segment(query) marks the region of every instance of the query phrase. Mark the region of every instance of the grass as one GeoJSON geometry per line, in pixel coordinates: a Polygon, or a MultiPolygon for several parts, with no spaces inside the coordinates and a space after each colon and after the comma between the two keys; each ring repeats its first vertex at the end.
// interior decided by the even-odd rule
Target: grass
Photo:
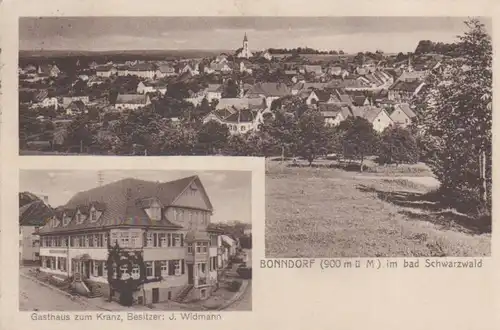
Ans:
{"type": "Polygon", "coordinates": [[[424,196],[433,189],[427,184],[419,184],[417,173],[414,181],[409,178],[377,176],[353,173],[333,168],[318,168],[286,167],[276,163],[268,165],[266,179],[266,257],[411,257],[454,256],[458,257],[489,256],[491,236],[490,232],[477,224],[478,220],[449,209],[440,209],[431,201],[426,201],[424,196]]]}

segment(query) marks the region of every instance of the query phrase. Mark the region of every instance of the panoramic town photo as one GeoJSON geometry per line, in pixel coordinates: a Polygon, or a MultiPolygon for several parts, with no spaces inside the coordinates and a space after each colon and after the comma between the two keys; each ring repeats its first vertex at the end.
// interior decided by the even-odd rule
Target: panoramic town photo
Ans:
{"type": "Polygon", "coordinates": [[[21,311],[156,311],[252,311],[252,270],[251,171],[144,171],[138,170],[114,171],[22,170],[20,177],[19,208],[19,298],[21,311]]]}
{"type": "Polygon", "coordinates": [[[161,156],[192,155],[253,156],[266,157],[266,257],[402,257],[489,256],[491,248],[492,134],[492,67],[491,18],[484,17],[147,17],[32,17],[19,20],[19,155],[110,155],[161,156]]]}

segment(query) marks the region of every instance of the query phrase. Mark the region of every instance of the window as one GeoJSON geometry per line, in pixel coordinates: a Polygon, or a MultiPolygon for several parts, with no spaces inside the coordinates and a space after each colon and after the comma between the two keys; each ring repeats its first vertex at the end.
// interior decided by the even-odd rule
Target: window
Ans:
{"type": "Polygon", "coordinates": [[[103,276],[106,277],[107,277],[107,263],[105,260],[103,263],[103,276]]]}
{"type": "Polygon", "coordinates": [[[168,264],[166,260],[164,260],[160,262],[161,272],[161,276],[164,277],[168,276],[168,264]]]}
{"type": "Polygon", "coordinates": [[[95,277],[99,276],[98,275],[98,270],[100,263],[100,261],[95,261],[94,259],[93,264],[93,271],[92,275],[95,277]]]}
{"type": "Polygon", "coordinates": [[[130,246],[133,247],[139,247],[139,243],[140,233],[138,232],[134,232],[130,233],[130,246]]]}
{"type": "Polygon", "coordinates": [[[120,235],[120,246],[125,247],[129,247],[130,245],[130,233],[128,232],[121,232],[120,235]]]}
{"type": "Polygon", "coordinates": [[[113,271],[113,276],[112,274],[113,279],[117,279],[117,266],[114,262],[113,264],[113,269],[112,267],[113,271]]]}
{"type": "Polygon", "coordinates": [[[114,246],[118,240],[118,232],[114,231],[111,231],[110,234],[110,242],[111,246],[114,246]]]}
{"type": "Polygon", "coordinates": [[[121,279],[123,280],[126,280],[130,278],[130,275],[128,271],[128,264],[125,264],[120,266],[121,275],[121,279]]]}
{"type": "Polygon", "coordinates": [[[246,127],[245,126],[241,126],[240,130],[241,128],[241,131],[245,131],[246,127]]]}
{"type": "Polygon", "coordinates": [[[188,254],[192,254],[193,252],[193,247],[192,243],[188,243],[188,249],[187,247],[188,254]]]}
{"type": "Polygon", "coordinates": [[[208,242],[197,242],[196,245],[196,252],[199,253],[207,253],[208,251],[208,242]]]}
{"type": "Polygon", "coordinates": [[[174,274],[177,276],[181,275],[181,269],[180,260],[174,260],[174,274]]]}
{"type": "Polygon", "coordinates": [[[179,234],[172,234],[172,246],[181,246],[181,235],[179,234]]]}
{"type": "Polygon", "coordinates": [[[91,220],[91,222],[95,222],[97,219],[97,212],[94,210],[92,210],[90,214],[91,220]]]}
{"type": "Polygon", "coordinates": [[[152,277],[154,276],[153,271],[153,262],[151,261],[147,262],[146,263],[146,277],[152,277]]]}
{"type": "Polygon", "coordinates": [[[79,247],[83,247],[85,246],[84,242],[84,238],[81,234],[79,237],[78,235],[78,245],[79,247]]]}
{"type": "Polygon", "coordinates": [[[164,233],[160,234],[159,235],[159,244],[160,242],[159,246],[164,247],[168,246],[167,245],[166,234],[164,233]]]}
{"type": "Polygon", "coordinates": [[[89,248],[90,247],[94,247],[94,235],[88,235],[87,239],[88,243],[89,248]]]}
{"type": "Polygon", "coordinates": [[[139,279],[140,277],[140,269],[139,265],[135,264],[132,267],[132,272],[131,277],[135,280],[139,279]]]}
{"type": "Polygon", "coordinates": [[[147,233],[147,245],[148,247],[152,247],[153,245],[153,233],[147,233]]]}

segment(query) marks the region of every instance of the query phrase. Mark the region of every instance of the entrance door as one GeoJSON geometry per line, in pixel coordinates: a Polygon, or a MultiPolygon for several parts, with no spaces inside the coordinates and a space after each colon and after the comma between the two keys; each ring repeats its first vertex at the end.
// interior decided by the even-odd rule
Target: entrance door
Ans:
{"type": "Polygon", "coordinates": [[[152,303],[158,303],[159,301],[159,289],[157,288],[153,288],[152,291],[152,303]]]}
{"type": "Polygon", "coordinates": [[[192,285],[194,284],[193,271],[193,264],[189,264],[187,265],[188,275],[188,284],[192,285]]]}

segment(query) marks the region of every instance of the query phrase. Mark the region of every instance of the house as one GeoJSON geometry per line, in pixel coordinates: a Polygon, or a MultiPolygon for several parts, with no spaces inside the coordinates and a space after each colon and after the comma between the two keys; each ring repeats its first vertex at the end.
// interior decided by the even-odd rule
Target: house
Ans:
{"type": "Polygon", "coordinates": [[[104,295],[112,299],[119,299],[119,293],[111,288],[108,281],[109,277],[118,280],[137,279],[144,275],[145,281],[139,284],[139,289],[133,293],[133,299],[135,304],[148,304],[171,300],[198,299],[207,299],[218,282],[219,231],[208,228],[214,210],[209,197],[199,177],[191,176],[168,182],[152,182],[129,178],[77,193],[62,207],[57,209],[50,221],[39,230],[41,245],[40,249],[41,265],[40,270],[45,273],[56,275],[62,278],[72,276],[89,293],[96,285],[104,295]],[[144,264],[133,263],[130,267],[120,267],[121,276],[117,278],[117,266],[108,267],[108,248],[117,245],[127,251],[140,254],[144,264]]]}
{"type": "Polygon", "coordinates": [[[227,54],[222,53],[218,55],[215,59],[216,62],[219,63],[227,63],[228,61],[227,57],[228,58],[227,54]]]}
{"type": "Polygon", "coordinates": [[[237,251],[237,246],[238,248],[237,242],[235,239],[227,235],[220,235],[221,239],[222,245],[225,249],[227,251],[226,255],[228,260],[232,257],[236,255],[237,251]]]}
{"type": "Polygon", "coordinates": [[[225,118],[221,121],[228,127],[230,134],[243,134],[258,128],[257,111],[249,109],[239,109],[234,112],[225,118]]]}
{"type": "Polygon", "coordinates": [[[103,66],[99,66],[95,67],[96,76],[99,77],[103,77],[108,78],[118,73],[117,69],[111,65],[101,65],[103,66]]]}
{"type": "Polygon", "coordinates": [[[38,235],[38,231],[52,215],[52,210],[48,204],[48,196],[44,195],[42,196],[26,192],[23,192],[19,194],[19,248],[19,259],[22,264],[27,264],[38,263],[40,259],[40,239],[38,235]]]}
{"type": "Polygon", "coordinates": [[[363,106],[361,107],[352,107],[351,110],[352,114],[356,117],[360,117],[365,119],[373,125],[374,130],[378,132],[382,132],[386,128],[394,124],[392,120],[388,114],[385,109],[372,106],[363,106]]]}
{"type": "Polygon", "coordinates": [[[223,109],[217,109],[211,112],[204,117],[202,121],[204,125],[205,124],[210,121],[215,121],[221,124],[225,123],[223,122],[225,121],[223,120],[236,111],[237,110],[231,109],[221,108],[223,109]]]}
{"type": "Polygon", "coordinates": [[[154,90],[154,86],[150,83],[140,81],[137,86],[136,90],[137,94],[141,94],[152,93],[154,90]]]}
{"type": "Polygon", "coordinates": [[[348,75],[349,77],[349,72],[341,67],[339,66],[333,66],[328,69],[328,74],[335,77],[346,78],[348,75]]]}
{"type": "Polygon", "coordinates": [[[416,119],[416,115],[407,103],[404,103],[400,104],[395,104],[394,109],[390,115],[390,117],[395,124],[400,126],[402,127],[406,127],[412,123],[412,121],[416,119]]]}
{"type": "Polygon", "coordinates": [[[153,79],[155,76],[156,70],[153,64],[149,63],[137,63],[136,65],[130,66],[128,68],[128,74],[147,79],[153,79]]]}
{"type": "Polygon", "coordinates": [[[219,72],[224,73],[229,73],[233,71],[234,70],[230,67],[228,62],[227,61],[221,62],[215,62],[215,61],[211,63],[209,69],[210,72],[206,72],[208,71],[204,69],[205,73],[219,72]]]}
{"type": "Polygon", "coordinates": [[[55,65],[39,65],[37,73],[41,76],[58,77],[61,72],[57,66],[55,65]]]}
{"type": "Polygon", "coordinates": [[[304,65],[300,70],[301,73],[309,73],[319,76],[323,75],[323,71],[321,66],[319,65],[304,65]]]}
{"type": "Polygon", "coordinates": [[[55,97],[48,97],[48,96],[44,98],[42,102],[35,104],[38,107],[46,108],[49,107],[54,107],[55,110],[57,110],[59,106],[59,102],[57,98],[55,97]]]}
{"type": "Polygon", "coordinates": [[[349,106],[345,105],[331,104],[319,104],[318,109],[324,118],[325,125],[332,126],[336,126],[349,117],[351,113],[349,106]]]}
{"type": "Polygon", "coordinates": [[[317,89],[319,90],[313,89],[310,93],[305,102],[308,105],[312,105],[320,103],[335,103],[340,100],[336,98],[337,97],[330,92],[332,91],[317,89]]]}
{"type": "Polygon", "coordinates": [[[420,82],[424,81],[427,76],[429,75],[429,71],[405,71],[401,73],[401,74],[397,79],[397,81],[410,82],[420,81],[420,82]]]}
{"type": "Polygon", "coordinates": [[[129,69],[129,65],[119,65],[115,68],[117,76],[126,76],[130,74],[129,69]]]}
{"type": "Polygon", "coordinates": [[[425,87],[425,83],[418,80],[408,81],[398,80],[389,88],[388,93],[388,99],[393,101],[405,103],[409,102],[412,98],[418,95],[420,91],[425,87]]]}
{"type": "Polygon", "coordinates": [[[289,95],[291,95],[291,90],[285,83],[260,82],[252,86],[246,93],[246,97],[251,98],[265,98],[266,102],[266,105],[269,109],[273,100],[289,95]]]}
{"type": "Polygon", "coordinates": [[[305,82],[297,82],[291,89],[291,95],[296,95],[300,93],[302,91],[308,91],[313,89],[317,90],[321,90],[330,87],[329,83],[313,82],[315,83],[305,82]]]}
{"type": "Polygon", "coordinates": [[[267,106],[264,98],[255,97],[253,98],[221,98],[216,106],[216,110],[225,109],[234,112],[235,110],[248,109],[257,110],[261,110],[266,109],[267,106]]]}
{"type": "Polygon", "coordinates": [[[140,94],[118,94],[115,104],[115,109],[120,110],[129,109],[133,110],[152,104],[149,95],[145,94],[146,95],[140,94]]]}
{"type": "Polygon", "coordinates": [[[62,104],[64,108],[67,108],[71,103],[76,101],[80,101],[85,105],[89,103],[89,96],[65,96],[64,98],[63,96],[62,104]]]}
{"type": "Polygon", "coordinates": [[[272,54],[268,51],[270,50],[266,50],[261,53],[261,57],[262,57],[270,62],[273,58],[272,54]]]}
{"type": "Polygon", "coordinates": [[[75,100],[77,101],[73,101],[66,107],[65,107],[67,116],[68,115],[72,115],[81,114],[86,112],[86,106],[84,102],[80,100],[75,100]]]}
{"type": "Polygon", "coordinates": [[[162,78],[167,77],[175,76],[176,74],[175,69],[172,65],[159,65],[155,73],[155,78],[158,79],[162,78]]]}
{"type": "Polygon", "coordinates": [[[241,72],[245,72],[251,75],[253,71],[253,66],[250,62],[246,61],[241,61],[239,65],[239,71],[241,72]]]}
{"type": "Polygon", "coordinates": [[[367,106],[371,105],[370,99],[368,96],[362,95],[357,95],[352,97],[354,107],[355,106],[361,107],[363,106],[367,106]]]}
{"type": "Polygon", "coordinates": [[[188,63],[187,63],[181,68],[179,73],[182,75],[183,74],[189,74],[193,76],[195,76],[199,74],[199,64],[197,63],[192,64],[188,63]]]}
{"type": "Polygon", "coordinates": [[[223,88],[222,84],[209,84],[205,91],[205,96],[209,102],[213,100],[214,99],[218,99],[218,100],[222,98],[222,94],[223,88]]]}

